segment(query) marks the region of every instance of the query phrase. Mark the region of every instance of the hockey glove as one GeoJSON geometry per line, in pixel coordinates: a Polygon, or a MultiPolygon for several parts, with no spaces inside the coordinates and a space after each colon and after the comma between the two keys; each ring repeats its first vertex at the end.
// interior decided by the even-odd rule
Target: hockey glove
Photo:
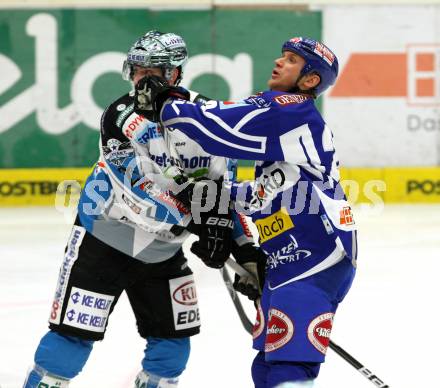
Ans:
{"type": "Polygon", "coordinates": [[[211,210],[220,205],[221,195],[223,188],[223,179],[213,180],[204,177],[193,179],[195,178],[189,178],[184,175],[181,175],[174,179],[178,183],[180,191],[176,192],[172,194],[189,209],[191,209],[192,213],[198,212],[199,213],[204,209],[211,210]]]}
{"type": "Polygon", "coordinates": [[[234,241],[232,245],[232,254],[237,262],[245,269],[249,272],[249,276],[241,276],[237,274],[235,276],[235,280],[233,286],[236,291],[246,296],[251,300],[257,300],[261,295],[264,282],[265,274],[266,256],[262,250],[251,243],[247,243],[241,246],[240,246],[234,241]]]}
{"type": "Polygon", "coordinates": [[[175,196],[188,207],[191,211],[193,219],[188,228],[190,232],[199,236],[199,241],[194,242],[190,250],[199,257],[208,266],[214,268],[221,268],[229,257],[231,250],[231,246],[233,226],[232,213],[229,207],[229,197],[225,197],[226,201],[223,205],[222,202],[223,179],[211,180],[203,178],[191,182],[180,192],[175,196]]]}
{"type": "Polygon", "coordinates": [[[216,214],[216,212],[210,212],[201,214],[201,223],[198,229],[199,241],[194,242],[191,247],[191,251],[203,261],[206,266],[213,268],[222,268],[229,257],[231,252],[231,247],[233,224],[231,214],[216,214]]]}
{"type": "Polygon", "coordinates": [[[134,106],[136,113],[146,116],[150,120],[156,122],[160,122],[160,112],[165,101],[170,97],[174,97],[189,100],[189,92],[185,89],[181,87],[171,86],[164,78],[156,76],[146,76],[139,80],[135,87],[135,91],[134,106]]]}

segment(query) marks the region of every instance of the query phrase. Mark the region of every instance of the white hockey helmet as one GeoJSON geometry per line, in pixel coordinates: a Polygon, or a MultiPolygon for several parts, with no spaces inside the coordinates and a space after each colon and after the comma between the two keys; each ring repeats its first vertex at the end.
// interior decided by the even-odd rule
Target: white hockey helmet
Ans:
{"type": "Polygon", "coordinates": [[[180,82],[182,74],[182,69],[188,58],[188,54],[185,42],[179,35],[172,33],[163,33],[153,30],[148,32],[137,40],[128,51],[126,59],[123,65],[122,76],[124,80],[132,80],[134,70],[133,66],[136,65],[142,67],[158,67],[164,69],[164,77],[169,81],[173,69],[179,68],[179,75],[176,84],[180,82]]]}

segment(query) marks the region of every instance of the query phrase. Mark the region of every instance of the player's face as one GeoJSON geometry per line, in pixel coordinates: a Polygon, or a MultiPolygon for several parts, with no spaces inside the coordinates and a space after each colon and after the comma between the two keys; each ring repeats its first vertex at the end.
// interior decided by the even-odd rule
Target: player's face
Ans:
{"type": "Polygon", "coordinates": [[[146,76],[150,76],[154,75],[156,76],[163,77],[163,72],[161,68],[150,68],[142,67],[135,65],[134,66],[134,72],[132,82],[136,85],[138,81],[146,76]]]}
{"type": "Polygon", "coordinates": [[[301,70],[305,64],[305,60],[300,56],[292,52],[288,51],[284,51],[281,57],[275,60],[275,68],[273,69],[271,78],[268,81],[268,85],[271,90],[280,91],[285,92],[290,90],[296,83],[300,76],[301,70]]]}

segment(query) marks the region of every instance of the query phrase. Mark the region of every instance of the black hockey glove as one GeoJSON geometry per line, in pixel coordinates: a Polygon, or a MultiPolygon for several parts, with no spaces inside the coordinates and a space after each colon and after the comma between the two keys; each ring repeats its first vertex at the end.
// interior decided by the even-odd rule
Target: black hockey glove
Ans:
{"type": "Polygon", "coordinates": [[[223,187],[223,179],[216,180],[212,180],[205,178],[200,178],[190,182],[186,182],[182,185],[183,189],[174,195],[188,208],[191,209],[193,219],[187,229],[192,233],[199,236],[199,240],[193,243],[191,251],[199,257],[208,266],[214,268],[221,268],[229,257],[231,250],[232,233],[233,229],[232,213],[229,207],[229,197],[226,192],[222,197],[223,187]]]}
{"type": "Polygon", "coordinates": [[[251,243],[247,243],[241,246],[240,246],[234,241],[232,245],[232,254],[237,262],[245,269],[249,272],[250,276],[241,276],[236,274],[233,286],[236,291],[246,296],[251,300],[257,300],[261,295],[265,276],[266,256],[262,250],[251,243]]]}
{"type": "Polygon", "coordinates": [[[146,116],[150,120],[156,122],[160,122],[160,112],[165,101],[170,97],[174,97],[189,100],[189,92],[183,88],[169,85],[167,81],[164,78],[156,76],[146,76],[139,80],[135,87],[134,109],[136,113],[146,116]]]}
{"type": "Polygon", "coordinates": [[[223,183],[223,179],[213,180],[204,177],[193,179],[195,178],[189,178],[184,175],[180,175],[174,178],[180,189],[178,192],[173,192],[173,195],[189,209],[193,212],[199,212],[203,209],[211,210],[219,206],[221,197],[223,183]]]}
{"type": "Polygon", "coordinates": [[[229,257],[231,252],[231,247],[233,224],[231,213],[225,214],[219,214],[215,211],[200,214],[201,222],[198,229],[199,240],[193,243],[190,250],[203,261],[206,266],[213,268],[222,268],[229,257]]]}

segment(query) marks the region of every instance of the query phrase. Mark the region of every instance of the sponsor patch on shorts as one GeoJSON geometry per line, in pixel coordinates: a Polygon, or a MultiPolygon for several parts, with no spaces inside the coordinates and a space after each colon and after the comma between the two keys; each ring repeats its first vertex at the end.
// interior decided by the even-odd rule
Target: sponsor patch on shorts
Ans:
{"type": "Polygon", "coordinates": [[[332,329],[334,313],[328,312],[330,313],[325,313],[318,316],[311,321],[308,327],[307,334],[309,340],[316,349],[321,353],[326,354],[327,349],[329,345],[331,332],[332,329]]]}
{"type": "Polygon", "coordinates": [[[98,332],[104,332],[112,303],[114,299],[114,296],[98,293],[75,287],[72,287],[69,298],[69,300],[63,320],[63,324],[66,325],[89,331],[98,332]]]}
{"type": "Polygon", "coordinates": [[[66,290],[72,267],[78,256],[79,248],[86,232],[84,227],[74,225],[67,244],[67,248],[60,270],[57,284],[54,299],[52,303],[51,311],[49,319],[49,322],[55,324],[59,324],[61,316],[60,315],[64,301],[66,290]]]}
{"type": "Polygon", "coordinates": [[[200,326],[200,319],[197,294],[193,275],[188,275],[186,276],[169,280],[171,298],[172,300],[172,305],[174,321],[175,330],[181,330],[200,326]]]}
{"type": "Polygon", "coordinates": [[[271,352],[276,350],[282,347],[292,339],[294,332],[294,325],[291,319],[283,312],[277,309],[273,308],[269,312],[269,316],[267,325],[265,347],[265,352],[271,352]]]}

